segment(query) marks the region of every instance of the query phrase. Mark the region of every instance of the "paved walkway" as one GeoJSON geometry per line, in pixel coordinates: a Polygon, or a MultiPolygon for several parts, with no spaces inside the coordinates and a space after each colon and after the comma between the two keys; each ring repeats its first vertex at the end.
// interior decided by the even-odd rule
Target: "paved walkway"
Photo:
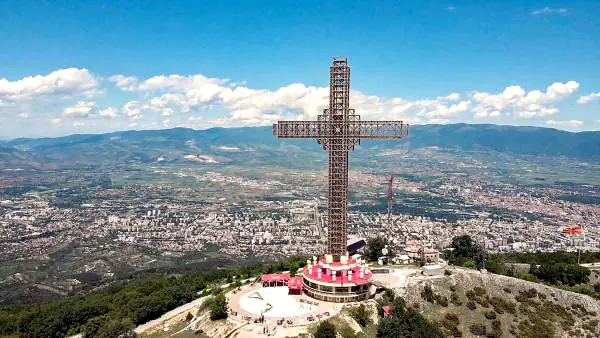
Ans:
{"type": "MultiPolygon", "coordinates": [[[[298,326],[309,325],[317,322],[322,319],[325,319],[338,313],[341,309],[342,305],[335,303],[330,303],[316,300],[305,295],[291,295],[297,302],[309,302],[317,306],[316,310],[300,316],[290,317],[285,317],[283,325],[287,327],[292,326],[298,326]],[[291,319],[291,323],[287,322],[291,319]]],[[[243,287],[238,291],[233,291],[229,293],[229,318],[243,322],[247,322],[254,323],[260,316],[248,312],[241,308],[239,304],[241,297],[248,293],[262,288],[262,283],[254,283],[247,286],[243,287]]],[[[264,323],[256,323],[258,324],[271,326],[277,325],[277,321],[282,318],[268,317],[264,316],[264,323]]]]}

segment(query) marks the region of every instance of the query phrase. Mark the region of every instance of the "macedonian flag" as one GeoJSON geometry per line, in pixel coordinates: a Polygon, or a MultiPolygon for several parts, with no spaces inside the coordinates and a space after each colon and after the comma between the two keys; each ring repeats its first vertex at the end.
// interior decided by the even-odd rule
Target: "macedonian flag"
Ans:
{"type": "Polygon", "coordinates": [[[573,226],[569,227],[564,227],[562,230],[563,233],[569,235],[576,235],[578,236],[582,234],[582,230],[581,226],[573,226]]]}

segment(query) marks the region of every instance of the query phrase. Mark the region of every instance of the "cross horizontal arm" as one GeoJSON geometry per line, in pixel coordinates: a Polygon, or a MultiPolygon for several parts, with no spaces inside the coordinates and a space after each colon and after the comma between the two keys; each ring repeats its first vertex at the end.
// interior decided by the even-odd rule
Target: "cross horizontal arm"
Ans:
{"type": "Polygon", "coordinates": [[[340,139],[344,138],[353,139],[400,139],[408,135],[408,125],[400,121],[307,121],[281,121],[273,125],[273,134],[280,138],[306,138],[329,139],[340,139]]]}

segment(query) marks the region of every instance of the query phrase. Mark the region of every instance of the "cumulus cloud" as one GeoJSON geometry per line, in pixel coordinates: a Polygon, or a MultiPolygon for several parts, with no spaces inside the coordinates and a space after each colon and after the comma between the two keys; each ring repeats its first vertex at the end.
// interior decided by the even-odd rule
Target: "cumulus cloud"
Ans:
{"type": "Polygon", "coordinates": [[[64,117],[88,117],[92,111],[95,107],[95,103],[93,102],[82,101],[78,101],[74,106],[68,107],[64,109],[63,114],[64,117]]]}
{"type": "Polygon", "coordinates": [[[116,118],[118,113],[117,110],[111,107],[98,111],[98,116],[105,118],[109,118],[111,119],[116,118]]]}
{"type": "Polygon", "coordinates": [[[123,114],[131,118],[137,118],[141,117],[141,111],[139,107],[141,102],[137,101],[130,101],[123,105],[122,110],[123,114]]]}
{"type": "Polygon", "coordinates": [[[506,87],[500,94],[493,94],[485,92],[474,92],[471,98],[476,102],[473,110],[475,118],[497,117],[503,115],[514,115],[521,118],[545,117],[559,113],[558,109],[551,106],[555,102],[561,100],[569,96],[579,88],[579,83],[575,81],[569,81],[565,83],[557,82],[547,87],[545,92],[538,90],[534,90],[527,92],[520,86],[516,85],[506,87]]]}
{"type": "MultiPolygon", "coordinates": [[[[153,94],[148,100],[128,102],[122,109],[123,114],[133,119],[138,119],[145,113],[168,117],[172,117],[180,113],[201,112],[220,106],[230,113],[226,116],[205,120],[215,125],[268,125],[284,118],[290,120],[312,120],[328,106],[328,88],[311,86],[295,83],[272,90],[248,88],[243,82],[238,84],[225,79],[207,77],[201,74],[185,75],[172,74],[156,76],[140,81],[132,77],[131,83],[137,83],[135,91],[153,94]]],[[[504,116],[512,116],[524,119],[535,118],[545,118],[559,113],[554,103],[569,96],[580,87],[576,80],[567,82],[556,82],[548,86],[544,91],[536,90],[527,91],[518,85],[509,86],[499,93],[491,93],[474,91],[464,96],[459,93],[452,93],[430,99],[410,100],[396,97],[388,98],[365,94],[355,90],[351,91],[351,106],[356,109],[363,119],[385,120],[394,119],[401,119],[408,122],[447,123],[458,119],[466,113],[471,112],[474,119],[497,118],[504,116]]]]}
{"type": "Polygon", "coordinates": [[[586,95],[581,96],[577,101],[577,103],[582,104],[586,104],[590,102],[595,100],[600,99],[600,92],[595,92],[597,93],[593,93],[586,95]]]}
{"type": "MultiPolygon", "coordinates": [[[[198,128],[217,126],[269,125],[279,120],[314,120],[328,105],[329,88],[294,83],[275,89],[249,88],[245,81],[233,82],[225,78],[211,78],[201,74],[189,75],[174,74],[153,76],[145,79],[118,74],[107,78],[129,98],[122,102],[109,102],[110,106],[101,109],[90,98],[105,91],[101,86],[101,79],[95,77],[87,69],[69,68],[55,71],[49,74],[27,77],[14,81],[0,79],[0,117],[5,116],[16,121],[28,118],[27,123],[49,124],[79,127],[110,128],[154,128],[168,126],[188,126],[198,128]]],[[[505,123],[513,118],[524,119],[539,119],[533,123],[566,128],[577,127],[577,120],[571,120],[567,117],[555,118],[560,112],[556,106],[559,101],[570,97],[580,88],[577,81],[554,82],[545,88],[527,90],[518,85],[511,85],[494,92],[473,91],[465,93],[451,92],[424,98],[381,97],[356,90],[351,90],[350,105],[363,120],[402,120],[409,123],[447,123],[485,119],[492,119],[496,122],[505,123]]],[[[577,103],[584,104],[600,98],[600,92],[580,96],[577,103]]]]}
{"type": "Polygon", "coordinates": [[[139,81],[137,77],[129,77],[119,74],[111,76],[107,79],[109,80],[107,81],[114,82],[116,86],[122,90],[127,91],[134,91],[138,88],[137,87],[139,81]]]}
{"type": "Polygon", "coordinates": [[[532,11],[531,14],[532,16],[536,16],[542,14],[564,14],[568,13],[568,9],[564,8],[556,8],[544,7],[543,9],[539,10],[532,11]]]}
{"type": "MultiPolygon", "coordinates": [[[[230,83],[228,79],[210,78],[199,74],[187,76],[172,74],[152,77],[140,82],[135,91],[155,93],[155,96],[142,103],[138,101],[128,103],[121,110],[128,116],[139,116],[146,112],[166,116],[172,116],[178,113],[200,112],[213,109],[218,106],[225,108],[230,114],[226,117],[215,118],[207,121],[216,125],[264,125],[271,124],[283,118],[294,120],[312,120],[328,106],[328,87],[307,86],[300,83],[294,83],[275,90],[255,89],[245,87],[244,82],[230,83]]],[[[460,101],[461,96],[458,92],[428,100],[407,100],[399,98],[383,98],[371,95],[366,95],[359,91],[351,91],[351,105],[360,110],[361,117],[372,119],[393,119],[401,118],[412,121],[453,118],[470,109],[471,100],[460,101]]]]}
{"type": "Polygon", "coordinates": [[[565,120],[561,121],[553,120],[550,120],[546,121],[546,125],[561,127],[574,128],[583,125],[583,121],[577,120],[565,120]]]}
{"type": "Polygon", "coordinates": [[[103,92],[98,88],[99,80],[92,75],[87,69],[69,68],[67,69],[60,69],[45,75],[30,76],[16,81],[10,81],[4,78],[0,79],[0,101],[10,103],[27,100],[31,100],[41,96],[56,95],[65,97],[69,97],[73,95],[80,94],[86,97],[92,97],[103,92]]]}

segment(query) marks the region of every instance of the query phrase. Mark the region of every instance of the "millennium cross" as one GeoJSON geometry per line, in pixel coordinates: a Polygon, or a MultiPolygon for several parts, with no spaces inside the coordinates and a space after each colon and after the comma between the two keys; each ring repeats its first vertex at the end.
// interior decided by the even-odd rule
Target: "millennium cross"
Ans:
{"type": "Polygon", "coordinates": [[[359,144],[361,139],[400,139],[408,135],[408,125],[400,121],[361,121],[360,116],[355,114],[354,109],[349,109],[350,83],[350,69],[346,58],[333,58],[333,64],[330,68],[329,99],[329,109],[324,109],[323,114],[318,116],[317,121],[280,121],[272,126],[274,135],[280,138],[315,138],[324,150],[329,151],[328,198],[328,253],[332,255],[335,262],[340,261],[340,257],[347,253],[347,236],[348,172],[348,154],[359,144]]]}

